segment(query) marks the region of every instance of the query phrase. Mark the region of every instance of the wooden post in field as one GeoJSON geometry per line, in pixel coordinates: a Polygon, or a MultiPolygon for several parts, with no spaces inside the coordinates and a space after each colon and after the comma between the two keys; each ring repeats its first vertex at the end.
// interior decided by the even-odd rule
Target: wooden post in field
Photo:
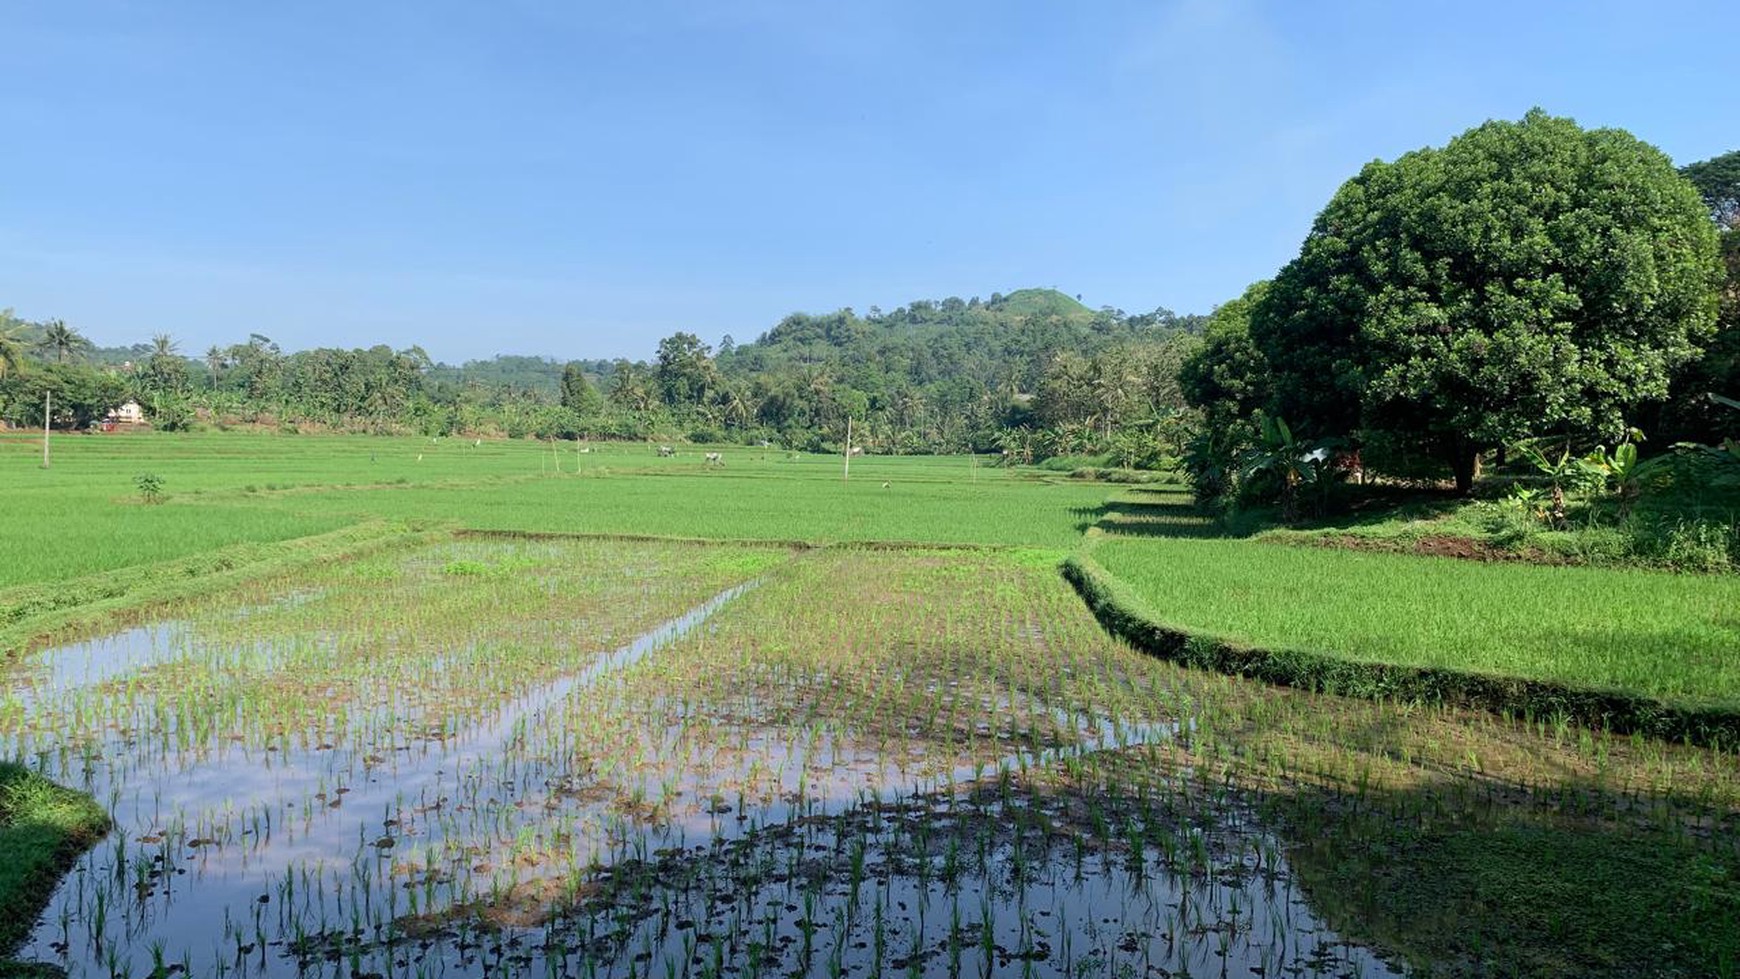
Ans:
{"type": "Polygon", "coordinates": [[[848,414],[848,424],[845,443],[843,481],[849,481],[849,470],[851,454],[852,430],[852,418],[848,414]]]}
{"type": "Polygon", "coordinates": [[[50,468],[50,422],[52,399],[52,391],[45,388],[44,424],[43,429],[43,462],[41,466],[45,469],[50,468]]]}

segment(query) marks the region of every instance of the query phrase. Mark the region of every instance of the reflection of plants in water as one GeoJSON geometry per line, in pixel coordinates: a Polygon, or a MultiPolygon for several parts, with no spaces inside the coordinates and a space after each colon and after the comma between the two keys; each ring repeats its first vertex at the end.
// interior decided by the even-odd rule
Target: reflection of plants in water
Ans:
{"type": "MultiPolygon", "coordinates": [[[[508,966],[576,974],[895,973],[1215,968],[1232,960],[1267,969],[1382,971],[1370,956],[1343,947],[1303,908],[1280,844],[1253,822],[1252,797],[1295,838],[1349,833],[1303,818],[1312,791],[1407,826],[1408,810],[1381,808],[1396,786],[1441,779],[1437,813],[1506,812],[1501,783],[1546,796],[1566,772],[1595,773],[1664,827],[1732,810],[1733,758],[1409,706],[1343,703],[1175,669],[1112,644],[1051,570],[984,553],[818,552],[605,542],[507,543],[473,540],[255,588],[245,610],[193,608],[183,632],[161,632],[161,663],[90,685],[41,683],[0,704],[0,733],[52,772],[91,776],[127,829],[60,898],[73,971],[91,975],[148,967],[94,937],[141,925],[195,971],[282,972],[286,953],[312,968],[404,972],[392,962],[459,976],[508,966]],[[764,581],[646,659],[597,655],[753,575],[764,581]],[[1670,815],[1657,808],[1658,792],[1694,776],[1712,788],[1670,815]],[[1459,770],[1477,755],[1488,775],[1459,770]]],[[[1335,924],[1395,946],[1358,916],[1337,911],[1335,924]]]]}

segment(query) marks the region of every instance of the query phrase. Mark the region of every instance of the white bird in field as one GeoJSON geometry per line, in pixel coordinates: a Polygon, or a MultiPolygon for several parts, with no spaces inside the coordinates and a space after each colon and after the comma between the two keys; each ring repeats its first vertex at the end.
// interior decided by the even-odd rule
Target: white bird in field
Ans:
{"type": "Polygon", "coordinates": [[[423,454],[419,453],[416,460],[420,462],[423,461],[423,454]]]}
{"type": "Polygon", "coordinates": [[[889,488],[891,484],[888,480],[881,484],[883,489],[889,488]]]}

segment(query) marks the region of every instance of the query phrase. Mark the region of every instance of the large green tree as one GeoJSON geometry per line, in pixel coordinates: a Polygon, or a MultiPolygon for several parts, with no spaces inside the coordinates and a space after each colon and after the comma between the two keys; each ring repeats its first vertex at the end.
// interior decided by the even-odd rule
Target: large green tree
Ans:
{"type": "Polygon", "coordinates": [[[1672,369],[1696,356],[1715,325],[1719,268],[1715,230],[1698,195],[1661,152],[1619,129],[1586,130],[1536,109],[1518,122],[1494,121],[1468,131],[1444,146],[1369,164],[1341,188],[1316,220],[1298,256],[1283,269],[1251,316],[1250,335],[1271,366],[1272,407],[1310,437],[1377,430],[1432,448],[1450,465],[1460,491],[1471,490],[1481,452],[1527,436],[1551,433],[1613,435],[1636,404],[1665,397],[1672,369]]]}
{"type": "Polygon", "coordinates": [[[603,399],[591,382],[585,375],[583,366],[577,361],[571,361],[564,366],[560,382],[560,401],[561,405],[582,415],[591,415],[603,408],[603,399]]]}
{"type": "Polygon", "coordinates": [[[1699,191],[1716,222],[1725,229],[1740,229],[1740,149],[1707,160],[1694,163],[1682,168],[1681,172],[1699,191]]]}
{"type": "Polygon", "coordinates": [[[138,376],[142,394],[148,397],[168,393],[181,393],[187,386],[188,371],[186,361],[178,355],[178,344],[169,334],[162,333],[153,335],[150,355],[141,369],[138,376]]]}
{"type": "Polygon", "coordinates": [[[1208,319],[1202,344],[1183,362],[1179,371],[1179,384],[1185,401],[1203,412],[1205,423],[1212,428],[1224,428],[1248,417],[1268,400],[1269,370],[1266,360],[1251,338],[1250,321],[1252,311],[1268,293],[1271,282],[1264,280],[1253,284],[1239,297],[1217,306],[1208,319]]]}
{"type": "Polygon", "coordinates": [[[13,396],[5,404],[5,419],[15,425],[30,426],[41,424],[46,392],[52,396],[53,426],[58,427],[88,428],[127,399],[126,383],[118,374],[80,364],[42,363],[20,372],[7,382],[13,396]]]}
{"type": "Polygon", "coordinates": [[[718,385],[718,375],[708,347],[694,333],[678,332],[661,340],[658,346],[654,375],[661,397],[668,406],[692,406],[702,404],[718,385]]]}
{"type": "Polygon", "coordinates": [[[1681,173],[1698,189],[1719,232],[1724,274],[1716,336],[1707,343],[1703,357],[1689,364],[1675,377],[1670,398],[1657,417],[1649,419],[1651,435],[1660,434],[1665,440],[1720,441],[1731,433],[1733,412],[1707,397],[1712,393],[1733,397],[1740,396],[1740,150],[1683,167],[1681,173]]]}

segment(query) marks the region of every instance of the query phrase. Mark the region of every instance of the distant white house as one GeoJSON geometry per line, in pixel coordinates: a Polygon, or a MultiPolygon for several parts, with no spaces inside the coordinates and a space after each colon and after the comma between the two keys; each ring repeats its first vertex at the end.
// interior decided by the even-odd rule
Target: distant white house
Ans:
{"type": "Polygon", "coordinates": [[[130,400],[109,412],[105,417],[105,421],[112,424],[142,424],[145,420],[142,408],[137,402],[130,400]]]}

